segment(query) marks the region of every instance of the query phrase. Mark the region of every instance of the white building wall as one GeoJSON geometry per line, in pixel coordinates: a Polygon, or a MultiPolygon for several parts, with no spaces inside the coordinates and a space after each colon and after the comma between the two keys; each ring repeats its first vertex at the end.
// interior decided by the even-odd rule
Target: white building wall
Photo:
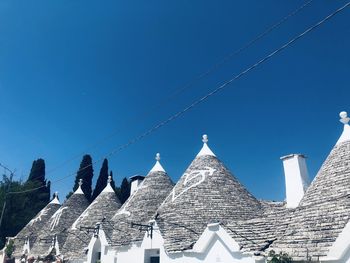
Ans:
{"type": "Polygon", "coordinates": [[[345,255],[343,260],[345,261],[343,262],[350,263],[350,249],[349,249],[346,255],[345,255]]]}
{"type": "MultiPolygon", "coordinates": [[[[194,252],[166,253],[163,245],[164,241],[157,227],[155,226],[152,239],[145,234],[144,240],[140,243],[131,246],[119,248],[116,252],[117,263],[149,263],[149,258],[147,257],[148,251],[153,253],[159,249],[160,263],[234,263],[232,262],[241,263],[251,263],[264,262],[264,260],[257,260],[250,255],[244,255],[240,252],[231,252],[232,248],[230,249],[219,235],[215,235],[208,241],[209,243],[204,251],[200,252],[194,252]]],[[[111,261],[101,261],[108,263],[111,261]]]]}
{"type": "Polygon", "coordinates": [[[115,252],[116,258],[116,262],[119,263],[124,263],[122,262],[129,263],[139,263],[144,262],[144,252],[139,242],[138,244],[134,244],[131,246],[117,248],[119,249],[116,251],[115,252]]]}
{"type": "Polygon", "coordinates": [[[95,263],[96,261],[96,257],[97,253],[101,252],[101,262],[106,263],[116,263],[115,252],[114,250],[111,250],[111,247],[109,247],[105,234],[102,228],[101,230],[100,228],[98,237],[92,236],[92,238],[88,246],[87,262],[90,263],[95,263]]]}
{"type": "Polygon", "coordinates": [[[344,229],[342,231],[338,236],[336,240],[330,248],[328,253],[326,257],[322,259],[322,262],[343,262],[350,263],[350,220],[346,225],[344,229]]]}

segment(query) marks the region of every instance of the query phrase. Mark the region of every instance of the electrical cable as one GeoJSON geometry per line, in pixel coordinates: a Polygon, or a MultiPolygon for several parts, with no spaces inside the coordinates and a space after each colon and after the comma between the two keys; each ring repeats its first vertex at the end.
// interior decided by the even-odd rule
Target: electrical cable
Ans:
{"type": "MultiPolygon", "coordinates": [[[[209,98],[223,90],[229,86],[233,82],[242,77],[257,67],[269,60],[274,56],[293,44],[294,43],[326,22],[342,11],[346,8],[350,6],[350,2],[347,2],[346,4],[331,13],[324,18],[301,33],[294,37],[283,45],[276,49],[272,52],[247,68],[204,96],[196,100],[188,106],[181,110],[176,113],[165,120],[157,124],[145,132],[126,143],[116,148],[99,160],[94,162],[93,163],[82,168],[79,171],[85,170],[94,164],[123,150],[133,144],[141,140],[174,120],[178,118],[196,106],[200,104],[209,98]]],[[[26,191],[9,192],[9,194],[17,194],[29,192],[34,191],[41,188],[47,186],[42,186],[36,188],[30,189],[24,190],[26,191]]],[[[73,173],[52,182],[59,182],[77,173],[73,173]]]]}
{"type": "MultiPolygon", "coordinates": [[[[264,31],[244,45],[235,51],[227,55],[222,59],[207,70],[197,76],[188,82],[183,86],[161,101],[150,109],[135,117],[126,122],[124,129],[125,128],[136,121],[141,120],[151,115],[155,110],[160,109],[164,105],[175,98],[182,93],[187,90],[193,87],[195,83],[196,83],[217,70],[226,63],[234,57],[238,55],[247,49],[252,46],[257,42],[262,39],[274,30],[278,28],[284,23],[291,18],[297,14],[313,2],[313,0],[309,0],[280,20],[276,23],[269,27],[264,31]]],[[[95,148],[103,143],[117,135],[123,129],[121,128],[114,132],[98,141],[94,144],[89,147],[83,152],[76,155],[61,163],[49,170],[46,174],[49,174],[53,172],[74,160],[75,160],[88,151],[95,148]]]]}

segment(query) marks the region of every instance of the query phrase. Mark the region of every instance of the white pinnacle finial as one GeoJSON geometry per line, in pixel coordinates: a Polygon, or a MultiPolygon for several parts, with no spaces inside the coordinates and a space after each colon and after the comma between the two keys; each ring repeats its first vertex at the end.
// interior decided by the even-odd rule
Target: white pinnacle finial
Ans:
{"type": "Polygon", "coordinates": [[[78,185],[79,185],[77,189],[74,193],[77,194],[84,194],[81,188],[81,187],[83,184],[83,179],[79,179],[78,185]]]}
{"type": "Polygon", "coordinates": [[[105,188],[104,188],[102,192],[107,193],[105,192],[109,193],[107,192],[113,192],[114,194],[114,191],[112,187],[111,188],[112,176],[108,176],[107,184],[105,188]]]}
{"type": "Polygon", "coordinates": [[[150,171],[151,172],[157,172],[162,171],[160,172],[165,172],[164,168],[162,166],[159,161],[160,161],[161,157],[160,159],[160,153],[157,153],[155,159],[156,159],[156,163],[150,171]]]}
{"type": "Polygon", "coordinates": [[[53,204],[60,204],[60,203],[58,199],[58,193],[57,190],[54,194],[54,197],[50,203],[53,204]]]}
{"type": "Polygon", "coordinates": [[[350,141],[350,125],[349,127],[350,118],[348,116],[347,112],[343,111],[339,114],[340,118],[340,122],[344,124],[344,129],[342,134],[337,143],[337,145],[341,143],[346,141],[350,141]]]}
{"type": "Polygon", "coordinates": [[[203,156],[208,155],[215,156],[215,155],[210,149],[207,144],[208,142],[208,137],[205,133],[202,137],[203,146],[201,150],[197,155],[197,157],[199,156],[203,156]]]}
{"type": "Polygon", "coordinates": [[[208,141],[208,137],[205,133],[202,137],[202,141],[203,143],[207,143],[208,141]]]}

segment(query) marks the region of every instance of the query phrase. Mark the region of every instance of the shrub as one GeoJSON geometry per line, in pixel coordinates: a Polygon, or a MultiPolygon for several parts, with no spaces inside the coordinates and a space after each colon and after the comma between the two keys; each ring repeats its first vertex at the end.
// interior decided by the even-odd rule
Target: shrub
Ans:
{"type": "Polygon", "coordinates": [[[15,248],[14,243],[14,242],[11,238],[6,246],[5,251],[6,256],[9,258],[11,258],[15,248]]]}
{"type": "Polygon", "coordinates": [[[268,263],[290,263],[292,262],[292,258],[286,253],[281,252],[278,254],[276,254],[274,250],[271,250],[268,255],[268,263]]]}

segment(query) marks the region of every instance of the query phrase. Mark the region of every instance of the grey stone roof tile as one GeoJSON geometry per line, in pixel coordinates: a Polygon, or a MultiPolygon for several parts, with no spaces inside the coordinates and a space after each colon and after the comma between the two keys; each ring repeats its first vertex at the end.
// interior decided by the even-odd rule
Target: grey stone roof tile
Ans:
{"type": "Polygon", "coordinates": [[[102,222],[104,220],[110,220],[116,212],[121,206],[121,204],[115,193],[116,192],[101,192],[98,196],[89,206],[79,217],[68,230],[68,236],[66,241],[63,245],[61,249],[61,253],[67,260],[67,258],[71,260],[78,259],[85,259],[86,255],[84,250],[88,245],[92,237],[93,233],[88,233],[86,229],[80,230],[80,227],[96,227],[96,223],[102,222]]]}
{"type": "Polygon", "coordinates": [[[279,237],[277,241],[271,246],[272,250],[288,252],[294,260],[304,260],[308,257],[314,260],[318,260],[318,258],[326,256],[330,248],[333,244],[348,222],[350,217],[350,141],[345,141],[335,146],[322,166],[319,172],[311,184],[293,215],[292,219],[285,233],[279,237]]]}
{"type": "Polygon", "coordinates": [[[139,187],[129,198],[110,221],[103,222],[103,228],[112,246],[121,246],[128,245],[133,242],[142,241],[145,232],[141,231],[137,228],[131,227],[131,223],[145,224],[149,224],[149,221],[154,218],[155,213],[157,209],[172,189],[174,184],[166,172],[160,171],[151,171],[145,178],[139,187]]]}
{"type": "Polygon", "coordinates": [[[28,237],[30,246],[33,246],[38,240],[38,234],[41,230],[46,224],[51,217],[61,206],[60,204],[52,203],[50,202],[17,234],[14,240],[15,250],[13,255],[17,258],[18,258],[22,255],[24,243],[28,237]]]}
{"type": "Polygon", "coordinates": [[[77,218],[81,215],[84,210],[88,207],[89,203],[84,194],[78,194],[74,193],[68,200],[66,200],[63,204],[51,217],[42,228],[38,235],[38,239],[31,250],[31,254],[35,256],[46,256],[51,245],[51,243],[42,240],[48,239],[52,239],[57,234],[58,243],[60,247],[63,246],[66,240],[68,232],[67,231],[77,218]]]}

